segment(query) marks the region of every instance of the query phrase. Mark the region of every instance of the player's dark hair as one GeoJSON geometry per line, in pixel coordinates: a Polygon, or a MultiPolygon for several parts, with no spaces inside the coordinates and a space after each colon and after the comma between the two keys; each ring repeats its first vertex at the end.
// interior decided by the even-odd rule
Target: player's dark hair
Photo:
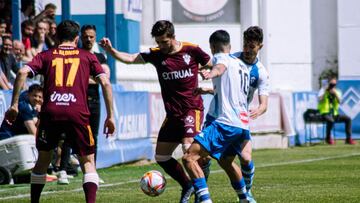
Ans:
{"type": "Polygon", "coordinates": [[[57,26],[57,30],[56,35],[60,43],[67,41],[73,41],[78,35],[80,28],[80,26],[75,22],[71,20],[64,20],[57,26]]]}
{"type": "Polygon", "coordinates": [[[33,84],[29,87],[28,92],[28,93],[37,92],[42,92],[43,90],[42,86],[38,84],[33,84]]]}
{"type": "Polygon", "coordinates": [[[258,26],[253,26],[249,27],[246,31],[244,31],[243,35],[244,33],[244,41],[254,41],[260,43],[264,42],[263,41],[263,32],[262,28],[261,28],[258,26]]]}
{"type": "Polygon", "coordinates": [[[230,36],[228,32],[224,30],[218,30],[211,34],[211,35],[209,39],[210,44],[215,45],[229,45],[230,41],[230,36]]]}
{"type": "Polygon", "coordinates": [[[96,26],[91,24],[85,24],[87,25],[83,25],[81,28],[81,33],[84,33],[86,30],[91,29],[95,31],[96,33],[96,26]]]}
{"type": "Polygon", "coordinates": [[[173,38],[175,35],[174,36],[175,31],[174,26],[170,21],[165,20],[161,20],[159,21],[158,21],[153,25],[151,33],[152,37],[156,37],[163,36],[165,33],[167,37],[173,38]]]}

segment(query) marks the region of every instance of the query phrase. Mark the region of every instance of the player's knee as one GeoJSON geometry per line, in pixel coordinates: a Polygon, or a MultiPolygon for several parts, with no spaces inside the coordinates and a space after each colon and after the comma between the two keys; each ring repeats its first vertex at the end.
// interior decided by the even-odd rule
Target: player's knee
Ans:
{"type": "Polygon", "coordinates": [[[170,160],[172,157],[171,155],[160,155],[156,154],[155,157],[155,159],[157,163],[161,162],[165,162],[170,160]]]}
{"type": "Polygon", "coordinates": [[[239,157],[240,159],[241,164],[245,164],[245,165],[250,163],[252,159],[251,153],[249,152],[242,152],[241,156],[239,157]]]}

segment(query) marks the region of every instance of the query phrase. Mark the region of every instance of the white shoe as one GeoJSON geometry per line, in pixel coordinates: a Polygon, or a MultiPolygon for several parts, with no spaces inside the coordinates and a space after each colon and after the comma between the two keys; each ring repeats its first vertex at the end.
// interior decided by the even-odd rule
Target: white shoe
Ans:
{"type": "Polygon", "coordinates": [[[62,185],[68,185],[69,183],[68,177],[66,171],[64,170],[60,171],[59,171],[58,175],[58,179],[57,184],[62,185]]]}

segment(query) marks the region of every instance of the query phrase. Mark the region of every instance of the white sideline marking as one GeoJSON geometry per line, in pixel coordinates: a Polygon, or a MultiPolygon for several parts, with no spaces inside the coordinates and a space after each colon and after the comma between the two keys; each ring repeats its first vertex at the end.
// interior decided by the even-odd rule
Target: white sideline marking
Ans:
{"type": "MultiPolygon", "coordinates": [[[[360,153],[353,153],[349,154],[341,155],[338,156],[326,157],[310,159],[301,160],[284,162],[267,164],[260,164],[255,167],[257,168],[263,168],[275,166],[291,165],[292,164],[306,163],[320,161],[333,159],[344,158],[355,156],[360,156],[360,153]]],[[[50,194],[57,193],[78,192],[84,190],[81,188],[76,188],[78,189],[68,190],[50,191],[42,192],[41,196],[50,194]]],[[[123,185],[125,184],[139,182],[139,180],[128,180],[130,181],[118,182],[119,183],[104,184],[100,185],[100,188],[110,187],[114,186],[123,185]]],[[[18,194],[20,195],[13,196],[1,197],[0,200],[16,199],[23,198],[29,198],[31,194],[18,194]]],[[[211,173],[216,173],[225,172],[222,170],[213,170],[215,171],[211,171],[211,173]]],[[[169,177],[167,176],[167,178],[171,178],[169,177]]]]}

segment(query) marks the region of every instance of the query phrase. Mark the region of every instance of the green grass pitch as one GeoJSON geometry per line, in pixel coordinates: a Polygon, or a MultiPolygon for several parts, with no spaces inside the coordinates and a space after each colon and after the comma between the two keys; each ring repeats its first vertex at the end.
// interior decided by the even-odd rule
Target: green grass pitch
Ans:
{"type": "MultiPolygon", "coordinates": [[[[319,145],[308,147],[298,147],[286,149],[266,150],[257,150],[252,153],[256,166],[253,193],[258,203],[322,203],[333,202],[356,203],[360,202],[360,145],[351,146],[345,145],[339,140],[335,146],[319,145]]],[[[178,202],[180,191],[178,184],[168,177],[166,191],[158,197],[149,197],[143,194],[139,186],[139,180],[146,171],[155,169],[165,173],[157,164],[139,166],[132,164],[116,166],[98,171],[100,176],[105,182],[98,191],[97,202],[110,203],[117,202],[121,203],[172,202],[178,202]]],[[[65,203],[84,202],[84,197],[81,186],[82,175],[70,180],[70,185],[60,187],[56,182],[48,183],[45,187],[41,201],[46,203],[59,202],[65,203]]],[[[231,187],[227,177],[214,160],[208,185],[213,202],[233,203],[238,202],[235,193],[231,187]]],[[[16,185],[0,185],[0,202],[6,203],[11,202],[29,202],[29,184],[18,184],[16,185]]]]}

